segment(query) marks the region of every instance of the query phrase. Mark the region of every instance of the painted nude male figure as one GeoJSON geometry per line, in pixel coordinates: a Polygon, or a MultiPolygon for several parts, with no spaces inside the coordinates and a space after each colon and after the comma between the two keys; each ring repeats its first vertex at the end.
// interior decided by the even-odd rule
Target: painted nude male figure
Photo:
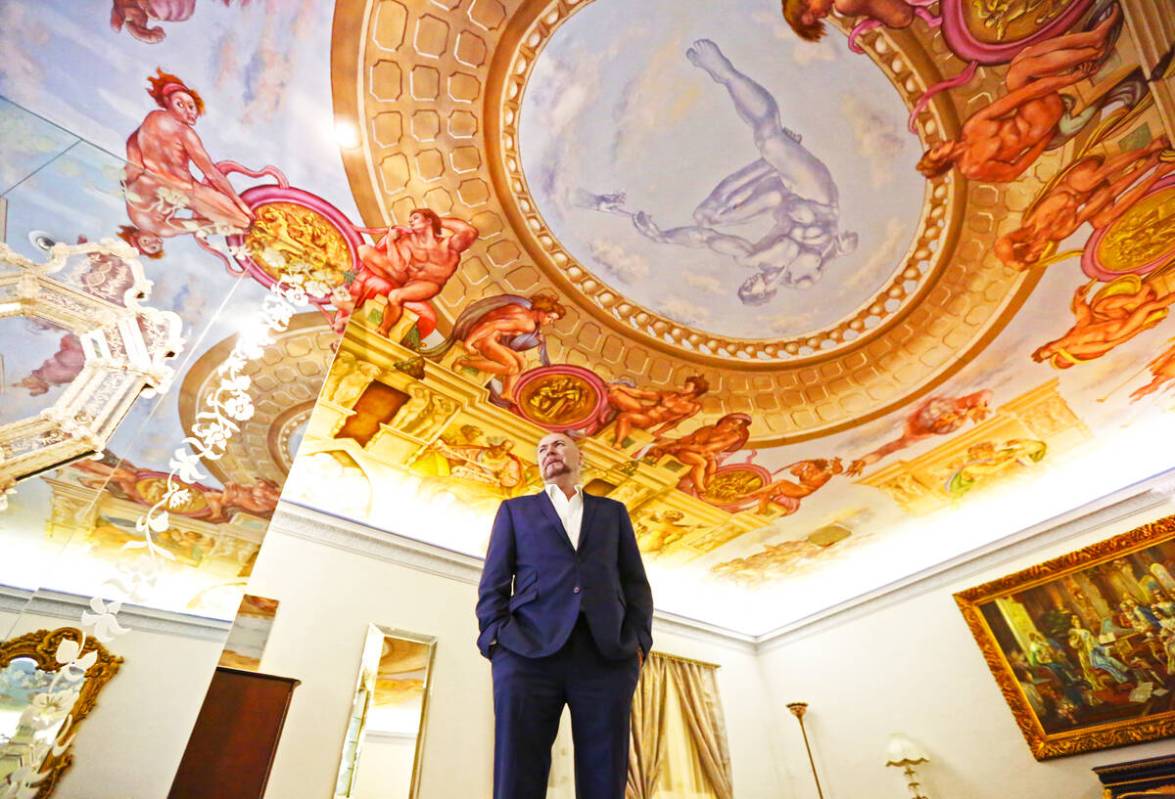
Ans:
{"type": "Polygon", "coordinates": [[[449,336],[440,344],[420,351],[425,357],[439,357],[459,341],[468,353],[457,360],[457,365],[469,366],[498,376],[502,386],[500,398],[512,401],[515,383],[527,366],[526,351],[539,347],[541,360],[546,364],[547,358],[542,328],[566,315],[566,308],[552,294],[540,293],[529,298],[508,294],[485,298],[466,307],[459,315],[449,336]]]}
{"type": "Polygon", "coordinates": [[[1164,293],[1154,284],[1129,274],[1101,288],[1091,300],[1086,297],[1096,282],[1084,284],[1075,291],[1071,306],[1075,319],[1073,327],[1061,337],[1044,345],[1033,352],[1032,359],[1038,362],[1048,361],[1054,368],[1062,369],[1100,357],[1163,321],[1169,313],[1169,308],[1175,301],[1175,292],[1164,293]]]}
{"type": "Polygon", "coordinates": [[[824,486],[834,477],[843,473],[844,469],[840,458],[804,460],[788,466],[787,470],[796,480],[780,479],[769,484],[748,495],[758,500],[757,512],[763,514],[773,505],[777,506],[787,515],[793,514],[800,508],[802,500],[824,486]]]}
{"type": "Polygon", "coordinates": [[[1120,154],[1108,160],[1098,155],[1086,157],[1071,165],[1025,217],[1022,226],[997,240],[994,251],[1004,263],[1019,270],[1026,270],[1037,264],[1049,245],[1067,239],[1088,220],[1096,230],[1107,227],[1124,214],[1162,178],[1175,171],[1175,163],[1160,163],[1160,154],[1170,146],[1165,135],[1145,147],[1120,154]]]}
{"type": "Polygon", "coordinates": [[[157,257],[163,252],[162,238],[194,233],[217,225],[239,231],[249,226],[253,213],[210,157],[194,127],[205,106],[199,94],[174,75],[158,70],[150,77],[148,93],[160,108],[148,113],[139,127],[131,134],[126,143],[127,161],[124,184],[127,212],[133,226],[124,228],[120,235],[146,256],[157,257]],[[203,176],[199,180],[190,172],[194,165],[203,176]],[[191,216],[176,216],[185,209],[191,216]]]}
{"type": "Polygon", "coordinates": [[[349,286],[350,298],[335,316],[335,329],[341,331],[352,313],[373,297],[382,295],[388,299],[378,331],[386,337],[402,316],[405,305],[421,316],[419,332],[423,339],[435,329],[436,315],[424,304],[437,296],[458,268],[462,254],[475,242],[479,234],[475,227],[455,217],[442,217],[430,209],[419,208],[409,212],[408,225],[386,228],[365,228],[360,231],[381,236],[374,245],[361,245],[357,251],[362,264],[361,272],[349,286]]]}
{"type": "MultiPolygon", "coordinates": [[[[687,51],[688,60],[725,88],[740,118],[749,126],[760,157],[723,179],[693,212],[694,224],[662,230],[645,211],[632,214],[636,231],[656,242],[694,248],[705,248],[732,258],[739,266],[757,271],[739,287],[739,297],[746,304],[763,304],[775,296],[777,283],[804,289],[819,280],[827,261],[856,249],[857,235],[839,230],[838,189],[827,166],[802,144],[800,136],[782,126],[778,103],[766,89],[737,70],[712,40],[698,40],[687,51]],[[740,225],[762,218],[772,219],[772,227],[765,236],[755,241],[721,230],[725,226],[740,225]]],[[[602,210],[616,210],[607,202],[602,210]]]]}
{"type": "Polygon", "coordinates": [[[961,429],[968,421],[979,422],[989,416],[992,393],[989,389],[958,397],[931,396],[918,405],[907,417],[900,437],[891,441],[853,461],[845,471],[848,476],[859,476],[864,468],[892,454],[933,436],[947,435],[961,429]]]}
{"type": "Polygon", "coordinates": [[[1121,18],[1119,6],[1113,5],[1107,17],[1091,30],[1058,36],[1025,48],[1012,60],[1005,78],[1006,94],[971,116],[963,126],[959,139],[944,141],[930,148],[918,164],[919,171],[928,178],[939,177],[955,166],[969,179],[1008,183],[1019,178],[1044,151],[1058,131],[1061,122],[1071,109],[1061,91],[1091,76],[1107,55],[1113,33],[1121,18]]]}
{"type": "Polygon", "coordinates": [[[722,416],[714,424],[706,425],[679,439],[659,443],[648,451],[647,456],[658,459],[668,454],[690,468],[689,476],[696,490],[701,491],[707,487],[719,467],[719,455],[735,452],[742,448],[748,440],[751,417],[743,413],[733,413],[722,416]]]}
{"type": "Polygon", "coordinates": [[[608,391],[608,403],[619,411],[615,421],[613,446],[619,447],[632,429],[647,430],[652,428],[652,435],[658,439],[684,421],[701,411],[702,405],[698,399],[709,391],[708,381],[699,374],[686,377],[682,390],[647,390],[620,383],[611,384],[608,391]]]}

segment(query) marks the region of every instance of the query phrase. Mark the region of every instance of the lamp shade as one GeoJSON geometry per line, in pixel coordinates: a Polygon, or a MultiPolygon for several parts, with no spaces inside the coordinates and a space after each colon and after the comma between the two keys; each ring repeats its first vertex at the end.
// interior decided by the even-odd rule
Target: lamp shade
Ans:
{"type": "Polygon", "coordinates": [[[887,748],[887,766],[897,766],[901,767],[928,762],[929,758],[921,748],[904,735],[895,733],[890,737],[887,748]]]}

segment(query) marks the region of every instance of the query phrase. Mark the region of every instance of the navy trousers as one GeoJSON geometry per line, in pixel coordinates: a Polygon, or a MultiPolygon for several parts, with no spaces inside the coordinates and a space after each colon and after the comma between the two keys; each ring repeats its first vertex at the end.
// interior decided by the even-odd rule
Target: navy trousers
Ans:
{"type": "Polygon", "coordinates": [[[545,799],[551,760],[551,750],[565,703],[570,708],[575,756],[576,796],[580,799],[624,799],[628,761],[630,716],[633,695],[640,672],[636,654],[623,660],[609,660],[601,657],[582,614],[567,642],[557,653],[543,658],[526,658],[498,645],[491,654],[495,718],[494,799],[545,799]]]}

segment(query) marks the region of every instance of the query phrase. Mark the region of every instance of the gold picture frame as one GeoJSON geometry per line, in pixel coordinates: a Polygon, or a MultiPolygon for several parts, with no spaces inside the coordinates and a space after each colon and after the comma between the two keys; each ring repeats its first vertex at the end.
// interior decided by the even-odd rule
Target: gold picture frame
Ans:
{"type": "Polygon", "coordinates": [[[58,661],[57,654],[62,641],[85,642],[76,658],[83,659],[94,653],[96,658],[85,672],[84,681],[69,712],[68,732],[63,731],[66,741],[57,743],[39,764],[38,771],[44,775],[37,783],[36,799],[49,799],[64,772],[72,765],[73,757],[69,744],[81,723],[94,708],[101,689],[116,675],[124,658],[111,654],[98,640],[85,636],[80,629],[65,627],[51,630],[40,629],[0,643],[0,671],[6,670],[12,662],[21,658],[32,660],[39,671],[54,673],[66,667],[58,661]]]}
{"type": "Polygon", "coordinates": [[[1041,760],[1128,745],[1175,736],[1175,577],[1175,515],[1168,516],[1114,537],[953,595],[1036,760],[1041,760]]]}

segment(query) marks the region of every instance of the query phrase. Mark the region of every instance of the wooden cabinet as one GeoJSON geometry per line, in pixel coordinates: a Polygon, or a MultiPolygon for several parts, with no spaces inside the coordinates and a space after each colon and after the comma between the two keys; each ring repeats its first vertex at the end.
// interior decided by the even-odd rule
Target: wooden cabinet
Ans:
{"type": "Polygon", "coordinates": [[[259,799],[263,796],[286,715],[297,680],[219,666],[215,673],[167,799],[259,799]]]}

